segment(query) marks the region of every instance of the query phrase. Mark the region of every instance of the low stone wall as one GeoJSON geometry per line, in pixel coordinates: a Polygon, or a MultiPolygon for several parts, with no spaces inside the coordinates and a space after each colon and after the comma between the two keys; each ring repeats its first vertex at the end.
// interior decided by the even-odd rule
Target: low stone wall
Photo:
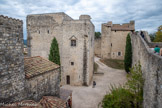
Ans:
{"type": "Polygon", "coordinates": [[[144,108],[162,108],[162,57],[159,56],[154,54],[149,48],[150,48],[149,46],[144,40],[141,36],[137,35],[131,34],[132,45],[133,53],[133,65],[137,64],[138,62],[139,61],[140,61],[142,68],[143,76],[145,80],[144,87],[144,108]]]}
{"type": "Polygon", "coordinates": [[[94,42],[94,54],[99,57],[101,57],[101,38],[97,38],[99,39],[95,39],[94,42]]]}
{"type": "Polygon", "coordinates": [[[59,98],[60,84],[60,68],[58,68],[53,70],[49,72],[47,72],[45,73],[34,77],[29,79],[26,79],[26,90],[28,99],[32,100],[30,99],[32,99],[36,101],[38,101],[44,96],[58,96],[59,98]]]}

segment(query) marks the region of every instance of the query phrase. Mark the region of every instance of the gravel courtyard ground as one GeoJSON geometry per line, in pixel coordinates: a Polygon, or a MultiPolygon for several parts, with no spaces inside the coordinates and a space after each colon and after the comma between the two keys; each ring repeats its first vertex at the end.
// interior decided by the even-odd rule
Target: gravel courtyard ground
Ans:
{"type": "Polygon", "coordinates": [[[105,74],[101,75],[96,75],[96,73],[93,77],[93,81],[96,81],[96,85],[97,84],[95,88],[92,88],[92,82],[91,85],[89,87],[79,86],[72,86],[66,85],[61,88],[63,88],[71,90],[73,90],[72,97],[72,107],[75,108],[98,108],[98,106],[102,100],[105,94],[110,92],[110,84],[113,84],[117,86],[120,84],[124,84],[126,81],[126,72],[123,70],[119,70],[108,67],[106,65],[99,61],[99,58],[95,57],[95,62],[99,65],[98,72],[101,72],[105,74]]]}

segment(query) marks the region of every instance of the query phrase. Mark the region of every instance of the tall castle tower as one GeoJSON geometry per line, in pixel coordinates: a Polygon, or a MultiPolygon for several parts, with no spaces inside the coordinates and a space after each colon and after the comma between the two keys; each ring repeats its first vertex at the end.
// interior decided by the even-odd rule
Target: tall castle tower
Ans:
{"type": "Polygon", "coordinates": [[[25,95],[24,91],[25,83],[24,63],[23,48],[23,22],[20,20],[6,17],[2,15],[0,15],[0,103],[3,102],[10,102],[19,101],[23,99],[24,99],[25,95]]]}
{"type": "Polygon", "coordinates": [[[121,25],[119,24],[112,24],[111,20],[110,22],[102,24],[102,28],[101,45],[101,56],[102,58],[113,59],[118,59],[123,60],[124,58],[125,52],[126,38],[128,34],[129,33],[135,31],[135,25],[134,21],[130,21],[130,23],[126,23],[121,25]]]}
{"type": "Polygon", "coordinates": [[[27,18],[27,26],[28,38],[29,56],[41,56],[48,59],[48,57],[52,40],[54,37],[57,39],[59,46],[60,55],[61,63],[61,84],[63,85],[67,84],[74,85],[89,85],[92,79],[93,74],[94,52],[94,26],[89,15],[82,15],[76,20],[72,19],[71,17],[66,14],[62,12],[58,13],[50,13],[42,14],[28,15],[27,18]]]}

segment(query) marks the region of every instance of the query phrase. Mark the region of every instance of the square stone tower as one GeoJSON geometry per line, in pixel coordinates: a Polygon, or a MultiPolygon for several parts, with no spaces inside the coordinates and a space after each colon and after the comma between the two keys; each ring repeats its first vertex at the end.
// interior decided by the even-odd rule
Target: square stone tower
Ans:
{"type": "Polygon", "coordinates": [[[119,24],[112,24],[112,21],[110,21],[110,22],[102,24],[102,31],[101,35],[102,33],[101,40],[101,56],[102,58],[113,59],[117,59],[124,60],[125,50],[126,40],[126,36],[127,38],[128,33],[135,31],[135,23],[134,21],[130,21],[130,23],[126,23],[121,25],[119,24]]]}
{"type": "Polygon", "coordinates": [[[49,53],[51,44],[53,38],[56,37],[57,41],[58,41],[60,54],[61,64],[61,84],[63,85],[67,84],[74,85],[89,85],[93,75],[94,52],[94,26],[90,19],[92,18],[88,15],[81,15],[79,19],[80,20],[75,20],[66,14],[62,12],[60,13],[52,13],[42,14],[28,15],[27,18],[27,26],[28,38],[29,56],[41,56],[47,58],[48,58],[49,53]]]}
{"type": "Polygon", "coordinates": [[[25,83],[24,63],[23,48],[23,22],[20,20],[6,17],[2,15],[0,15],[0,103],[3,102],[10,102],[19,101],[23,99],[24,99],[25,95],[24,91],[25,83]]]}

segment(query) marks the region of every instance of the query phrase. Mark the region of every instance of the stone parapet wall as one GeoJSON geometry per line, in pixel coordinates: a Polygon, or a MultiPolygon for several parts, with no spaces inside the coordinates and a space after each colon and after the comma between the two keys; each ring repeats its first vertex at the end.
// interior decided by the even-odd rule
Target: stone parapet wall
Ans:
{"type": "Polygon", "coordinates": [[[0,102],[10,102],[19,101],[25,98],[24,88],[25,82],[24,64],[23,45],[23,22],[20,20],[11,18],[1,15],[0,16],[0,102]]]}
{"type": "Polygon", "coordinates": [[[149,49],[150,47],[140,35],[137,35],[131,34],[132,45],[133,53],[133,65],[134,65],[138,63],[138,61],[140,61],[142,68],[143,76],[145,80],[144,87],[144,104],[144,108],[162,108],[162,57],[159,56],[155,54],[149,49]]]}

